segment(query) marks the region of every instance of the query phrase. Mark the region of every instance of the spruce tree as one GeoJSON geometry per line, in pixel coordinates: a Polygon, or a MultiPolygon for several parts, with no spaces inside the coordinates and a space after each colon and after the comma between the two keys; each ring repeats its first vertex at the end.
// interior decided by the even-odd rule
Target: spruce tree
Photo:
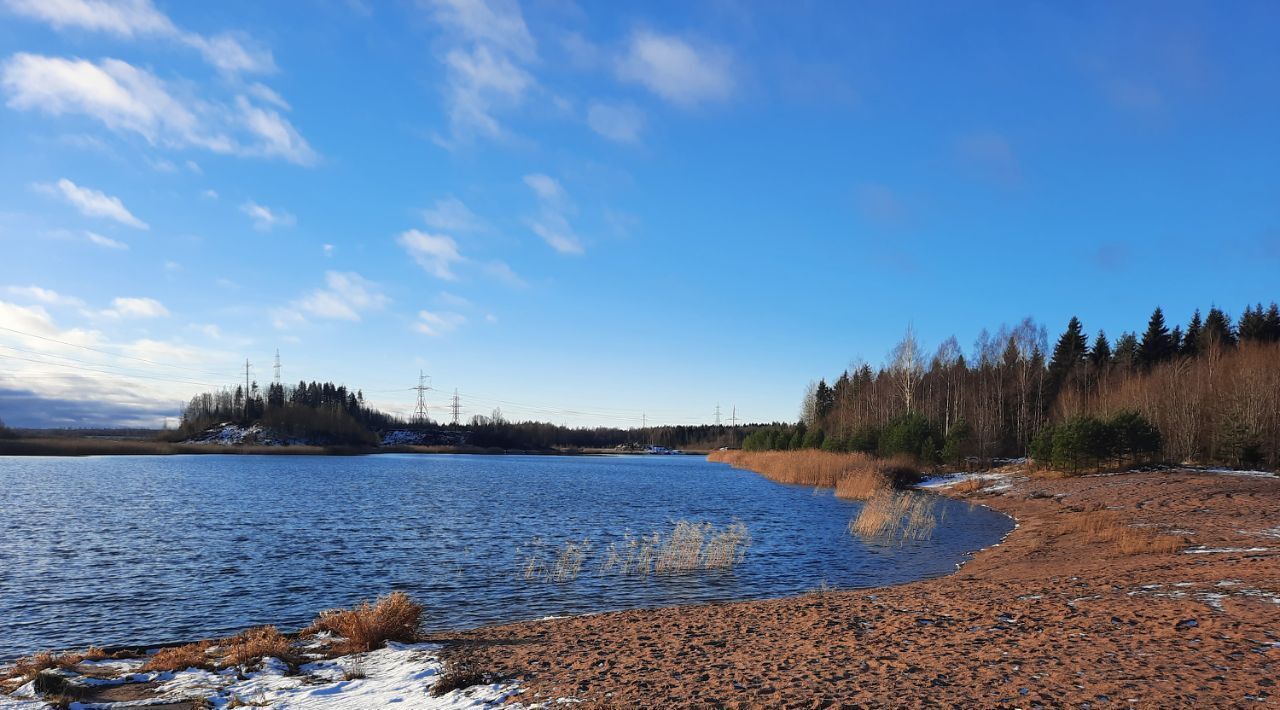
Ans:
{"type": "Polygon", "coordinates": [[[1184,335],[1181,349],[1181,353],[1185,356],[1194,357],[1199,354],[1200,342],[1202,335],[1202,323],[1199,309],[1196,309],[1188,326],[1184,335]]]}
{"type": "Polygon", "coordinates": [[[1266,331],[1266,317],[1261,304],[1259,302],[1255,309],[1247,305],[1238,323],[1238,336],[1241,341],[1260,342],[1265,339],[1266,331]]]}
{"type": "Polygon", "coordinates": [[[1113,361],[1117,367],[1127,370],[1131,369],[1138,364],[1139,347],[1136,335],[1131,332],[1125,332],[1117,339],[1114,350],[1113,361]]]}
{"type": "Polygon", "coordinates": [[[1200,344],[1201,350],[1212,342],[1225,346],[1235,346],[1236,338],[1230,318],[1226,313],[1216,307],[1211,307],[1206,317],[1201,335],[1200,344]]]}
{"type": "Polygon", "coordinates": [[[1165,323],[1162,309],[1157,307],[1150,318],[1148,328],[1142,338],[1138,354],[1140,363],[1143,367],[1148,368],[1169,358],[1172,353],[1172,345],[1169,331],[1165,323]]]}
{"type": "Polygon", "coordinates": [[[1264,318],[1266,338],[1266,342],[1276,342],[1280,341],[1280,307],[1278,307],[1276,302],[1272,302],[1264,318]]]}
{"type": "Polygon", "coordinates": [[[1089,355],[1089,361],[1095,370],[1105,367],[1111,363],[1112,353],[1110,344],[1106,337],[1105,332],[1100,330],[1089,355]]]}
{"type": "Polygon", "coordinates": [[[1087,340],[1080,322],[1074,315],[1070,320],[1065,331],[1057,341],[1048,367],[1047,394],[1050,401],[1056,398],[1057,394],[1068,381],[1073,371],[1084,362],[1088,352],[1087,340]]]}

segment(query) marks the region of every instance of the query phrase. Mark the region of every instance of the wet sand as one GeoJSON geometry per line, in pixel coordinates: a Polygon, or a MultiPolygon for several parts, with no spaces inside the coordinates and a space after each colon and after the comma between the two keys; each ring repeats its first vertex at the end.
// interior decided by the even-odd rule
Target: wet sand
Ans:
{"type": "Polygon", "coordinates": [[[1013,476],[1007,489],[964,496],[1015,517],[1020,525],[1001,545],[985,550],[954,575],[896,587],[821,593],[776,600],[630,611],[491,627],[449,636],[446,658],[519,680],[524,704],[570,697],[598,707],[1053,707],[1280,707],[1280,479],[1194,472],[1157,472],[1047,480],[1013,476]],[[1063,522],[1099,509],[1116,510],[1131,524],[1180,539],[1179,552],[1126,554],[1114,543],[1088,543],[1082,533],[1063,533],[1063,522]]]}

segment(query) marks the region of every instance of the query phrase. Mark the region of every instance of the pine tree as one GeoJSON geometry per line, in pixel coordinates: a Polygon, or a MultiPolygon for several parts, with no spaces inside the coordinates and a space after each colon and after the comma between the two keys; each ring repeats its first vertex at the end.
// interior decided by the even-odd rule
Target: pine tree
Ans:
{"type": "Polygon", "coordinates": [[[1142,338],[1138,354],[1139,362],[1144,368],[1148,368],[1169,358],[1173,352],[1170,334],[1165,322],[1162,309],[1157,307],[1150,318],[1148,328],[1142,338]]]}
{"type": "Polygon", "coordinates": [[[1181,351],[1181,354],[1185,356],[1194,357],[1199,354],[1200,342],[1202,335],[1202,323],[1199,309],[1196,309],[1184,335],[1181,351]]]}
{"type": "Polygon", "coordinates": [[[1111,347],[1107,339],[1104,331],[1100,330],[1089,355],[1089,359],[1092,366],[1097,370],[1110,364],[1112,359],[1112,354],[1111,347]]]}

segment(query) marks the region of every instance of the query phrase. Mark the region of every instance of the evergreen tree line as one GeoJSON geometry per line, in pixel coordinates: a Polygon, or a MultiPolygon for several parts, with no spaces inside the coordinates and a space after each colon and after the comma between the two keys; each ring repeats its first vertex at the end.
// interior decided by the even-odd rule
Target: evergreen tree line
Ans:
{"type": "Polygon", "coordinates": [[[175,438],[187,438],[224,423],[248,426],[257,423],[286,436],[312,439],[320,443],[347,444],[377,444],[376,430],[390,428],[398,423],[394,418],[365,405],[362,391],[349,391],[345,385],[302,381],[291,387],[274,383],[262,390],[255,381],[251,383],[247,393],[243,387],[196,395],[185,408],[175,438]]]}
{"type": "Polygon", "coordinates": [[[986,462],[997,457],[1035,456],[1073,470],[1110,461],[1161,459],[1165,461],[1280,466],[1280,312],[1275,303],[1248,307],[1237,323],[1219,307],[1195,313],[1186,326],[1169,327],[1162,310],[1156,307],[1143,332],[1124,332],[1113,342],[1101,331],[1090,341],[1080,320],[1074,316],[1050,350],[1045,328],[1028,318],[1013,327],[1002,326],[993,333],[983,329],[967,357],[953,335],[927,355],[911,328],[879,369],[862,362],[850,368],[829,385],[825,379],[810,385],[803,400],[800,425],[751,438],[743,446],[793,449],[800,429],[799,445],[842,451],[914,454],[923,460],[955,463],[970,457],[986,462]]]}
{"type": "Polygon", "coordinates": [[[270,383],[264,390],[253,381],[246,395],[243,387],[195,395],[185,408],[179,429],[171,435],[176,439],[190,438],[225,422],[247,427],[257,423],[285,436],[309,439],[318,443],[375,445],[386,431],[401,429],[459,433],[465,442],[478,447],[534,450],[658,445],[676,449],[710,450],[715,448],[740,446],[743,438],[755,430],[759,425],[678,425],[628,429],[613,427],[570,427],[535,421],[508,422],[497,409],[490,416],[476,415],[467,424],[443,426],[434,422],[412,423],[367,406],[362,392],[329,382],[302,382],[290,387],[270,383]]]}

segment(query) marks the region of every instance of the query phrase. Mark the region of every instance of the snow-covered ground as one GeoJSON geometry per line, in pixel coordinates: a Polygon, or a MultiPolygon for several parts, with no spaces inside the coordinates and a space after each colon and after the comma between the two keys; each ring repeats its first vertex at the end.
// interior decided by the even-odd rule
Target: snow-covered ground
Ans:
{"type": "MultiPolygon", "coordinates": [[[[144,659],[97,662],[95,671],[108,670],[120,676],[110,680],[93,680],[67,670],[62,674],[81,686],[153,681],[159,683],[154,697],[127,703],[71,703],[69,708],[86,710],[138,706],[202,699],[214,707],[223,707],[236,700],[243,704],[281,708],[312,708],[338,710],[393,707],[403,710],[485,708],[502,704],[520,692],[515,683],[495,683],[454,690],[435,698],[430,691],[444,670],[436,653],[440,647],[433,644],[404,644],[389,642],[386,648],[362,654],[317,661],[300,666],[298,674],[289,675],[286,664],[275,658],[264,659],[259,670],[243,673],[233,667],[214,672],[196,669],[158,673],[140,673],[144,659]]],[[[11,696],[0,695],[0,710],[34,710],[52,707],[36,698],[32,683],[25,684],[11,696]]]]}
{"type": "Polygon", "coordinates": [[[997,492],[1011,488],[1016,474],[1005,472],[990,472],[970,473],[957,472],[953,473],[945,473],[928,477],[916,485],[917,488],[928,490],[936,490],[949,488],[961,483],[972,480],[988,483],[980,492],[997,492]]]}
{"type": "Polygon", "coordinates": [[[274,446],[283,445],[295,445],[307,443],[301,440],[283,436],[272,430],[256,423],[248,427],[244,427],[229,423],[223,423],[189,439],[185,443],[209,443],[230,446],[234,445],[251,444],[274,446]]]}

